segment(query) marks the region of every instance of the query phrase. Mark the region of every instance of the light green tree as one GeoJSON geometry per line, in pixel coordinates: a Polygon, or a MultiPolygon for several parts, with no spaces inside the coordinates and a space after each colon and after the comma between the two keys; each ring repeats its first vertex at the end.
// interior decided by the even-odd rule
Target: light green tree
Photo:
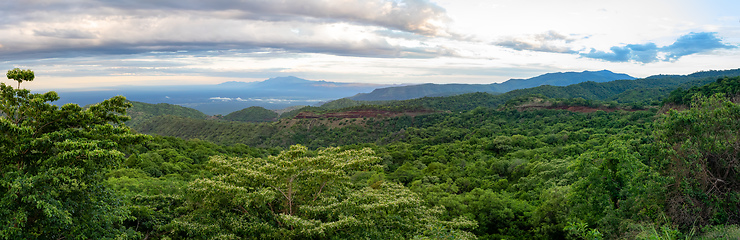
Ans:
{"type": "Polygon", "coordinates": [[[33,81],[35,77],[35,75],[33,71],[29,69],[23,70],[19,68],[15,68],[13,69],[8,71],[6,75],[8,79],[10,79],[14,80],[18,82],[18,86],[17,89],[20,89],[20,86],[21,82],[28,81],[33,81]]]}
{"type": "MultiPolygon", "coordinates": [[[[29,90],[19,89],[0,83],[0,239],[100,239],[130,236],[131,232],[119,227],[121,221],[129,217],[125,208],[121,208],[118,199],[102,183],[105,172],[119,163],[125,155],[118,150],[127,145],[144,140],[146,136],[133,133],[121,123],[127,119],[123,114],[129,105],[123,97],[115,97],[84,109],[72,103],[59,107],[48,103],[59,99],[57,93],[31,94],[29,90]]],[[[33,73],[29,70],[20,71],[18,76],[12,69],[7,76],[20,82],[33,80],[33,73]]]]}
{"type": "Polygon", "coordinates": [[[386,183],[378,178],[370,178],[369,186],[361,188],[352,184],[351,177],[359,171],[380,172],[379,160],[370,149],[341,151],[337,148],[329,148],[314,153],[301,146],[293,146],[288,150],[267,158],[237,158],[213,157],[208,164],[216,175],[211,178],[196,180],[190,184],[187,196],[191,213],[173,222],[174,236],[202,239],[241,239],[245,238],[272,239],[356,238],[367,239],[408,239],[444,225],[462,239],[475,237],[466,232],[453,230],[463,227],[473,227],[475,223],[465,219],[448,222],[437,220],[443,209],[425,207],[423,201],[414,193],[399,184],[386,183]]]}

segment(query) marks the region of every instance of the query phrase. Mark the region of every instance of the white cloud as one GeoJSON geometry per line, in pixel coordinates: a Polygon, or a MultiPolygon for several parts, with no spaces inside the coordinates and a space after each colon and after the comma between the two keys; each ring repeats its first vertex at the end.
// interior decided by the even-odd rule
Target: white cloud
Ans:
{"type": "Polygon", "coordinates": [[[227,101],[232,101],[235,99],[231,98],[217,97],[212,97],[208,99],[212,100],[227,101]]]}
{"type": "Polygon", "coordinates": [[[660,70],[705,71],[707,66],[729,66],[739,61],[738,49],[681,52],[685,47],[670,50],[675,56],[670,62],[652,61],[654,52],[634,50],[642,44],[654,43],[656,47],[672,45],[680,37],[691,33],[714,32],[724,45],[737,46],[740,41],[737,10],[740,2],[712,0],[700,2],[687,0],[625,1],[592,1],[570,0],[557,1],[421,0],[212,0],[7,0],[0,3],[0,68],[33,68],[39,77],[33,83],[49,87],[89,84],[100,86],[119,84],[177,84],[186,79],[189,84],[208,83],[239,79],[259,80],[287,74],[316,79],[345,82],[419,83],[426,82],[498,82],[511,78],[525,78],[548,72],[608,69],[628,73],[672,73],[660,70]],[[579,56],[592,52],[592,58],[611,59],[621,56],[613,50],[615,46],[631,47],[630,62],[606,61],[579,56]],[[696,59],[708,61],[698,65],[696,59]]]}
{"type": "Polygon", "coordinates": [[[223,101],[227,101],[250,102],[260,102],[275,103],[279,103],[288,104],[296,102],[316,102],[316,103],[329,100],[331,99],[303,99],[299,100],[295,99],[270,98],[250,98],[244,99],[240,97],[233,98],[219,97],[211,97],[210,100],[223,101]]]}
{"type": "MultiPolygon", "coordinates": [[[[180,49],[202,50],[213,49],[249,49],[272,48],[298,52],[313,52],[340,55],[351,55],[375,57],[430,57],[455,54],[449,48],[409,46],[369,33],[365,27],[337,23],[318,25],[307,25],[304,23],[286,22],[225,21],[210,19],[195,20],[185,17],[172,17],[161,19],[123,19],[113,22],[101,22],[97,32],[99,37],[93,39],[91,34],[53,30],[49,31],[31,28],[34,34],[7,34],[13,37],[0,38],[9,47],[3,50],[7,54],[18,54],[14,57],[22,57],[26,54],[54,57],[85,54],[122,54],[157,51],[176,51],[180,49]],[[299,34],[289,30],[296,25],[302,25],[299,34]]],[[[44,23],[38,24],[31,24],[38,28],[44,28],[44,23]]],[[[0,33],[9,33],[0,29],[0,33]]]]}
{"type": "Polygon", "coordinates": [[[412,47],[376,33],[384,29],[399,30],[422,36],[451,36],[445,25],[448,19],[443,8],[424,0],[395,1],[391,0],[352,0],[232,1],[168,0],[154,2],[148,1],[78,1],[76,6],[60,0],[48,0],[36,7],[27,9],[21,0],[13,0],[0,10],[0,14],[13,16],[4,21],[0,31],[0,42],[7,46],[0,53],[17,57],[60,57],[90,54],[123,54],[153,51],[172,51],[184,49],[240,49],[273,48],[299,52],[315,52],[339,55],[381,57],[430,57],[453,54],[448,48],[422,47],[412,47]],[[14,13],[20,10],[25,11],[22,16],[14,13]]]}

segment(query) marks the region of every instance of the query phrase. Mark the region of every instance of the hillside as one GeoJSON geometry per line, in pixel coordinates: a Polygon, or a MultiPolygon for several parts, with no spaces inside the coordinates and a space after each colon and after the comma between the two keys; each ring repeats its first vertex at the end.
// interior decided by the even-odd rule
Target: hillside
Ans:
{"type": "Polygon", "coordinates": [[[487,84],[438,84],[426,83],[428,84],[413,85],[407,86],[382,88],[376,89],[369,93],[361,93],[351,97],[349,99],[361,101],[377,101],[400,100],[404,100],[425,97],[440,97],[475,92],[488,92],[493,93],[499,91],[495,86],[487,84]]]}
{"type": "Polygon", "coordinates": [[[718,79],[714,82],[701,86],[694,86],[688,89],[679,88],[671,92],[669,96],[664,101],[664,103],[684,105],[688,105],[698,96],[708,97],[718,93],[722,93],[736,101],[738,101],[737,97],[740,96],[740,77],[725,77],[718,79]]]}
{"type": "Polygon", "coordinates": [[[362,101],[354,100],[350,98],[342,98],[340,99],[335,100],[322,104],[320,107],[324,109],[339,109],[364,105],[383,105],[388,103],[392,101],[362,101]]]}
{"type": "MultiPolygon", "coordinates": [[[[699,86],[716,81],[719,77],[728,76],[740,76],[740,70],[701,72],[683,76],[675,75],[659,75],[643,79],[631,80],[621,80],[601,83],[587,82],[566,86],[542,86],[533,88],[516,90],[504,94],[472,93],[446,97],[429,97],[400,101],[358,101],[346,98],[326,103],[320,107],[304,107],[281,114],[280,119],[293,118],[304,112],[312,112],[316,114],[323,114],[329,111],[348,111],[370,105],[383,105],[385,109],[420,109],[457,112],[468,111],[479,107],[490,108],[497,108],[513,99],[530,96],[541,96],[545,98],[560,99],[580,98],[591,101],[614,102],[609,105],[617,104],[628,105],[632,108],[640,108],[644,106],[657,104],[664,99],[675,89],[680,88],[688,89],[694,86],[699,86]]],[[[157,125],[149,123],[145,129],[137,125],[155,115],[150,114],[141,119],[135,114],[132,126],[137,130],[147,133],[154,133],[171,136],[184,136],[179,133],[173,132],[174,129],[164,131],[156,130],[166,127],[167,123],[162,121],[166,119],[172,120],[174,118],[156,118],[157,125]]],[[[274,119],[274,112],[262,108],[261,114],[255,118],[249,118],[255,121],[259,119],[274,119]]],[[[233,115],[225,120],[240,119],[247,119],[247,113],[260,108],[252,108],[249,112],[245,109],[243,113],[233,115]],[[246,114],[240,118],[240,114],[246,114]]],[[[185,115],[176,115],[185,118],[204,118],[185,115]]],[[[178,109],[187,109],[179,106],[170,105],[178,109]]],[[[203,120],[205,125],[209,125],[208,121],[203,120]]],[[[311,116],[311,114],[305,114],[302,116],[311,116]]]]}
{"type": "Polygon", "coordinates": [[[127,110],[127,114],[132,118],[126,124],[134,128],[140,124],[149,120],[154,117],[166,115],[176,116],[185,118],[204,119],[208,116],[200,111],[194,109],[166,103],[153,104],[131,101],[133,106],[127,110]]]}
{"type": "Polygon", "coordinates": [[[527,79],[511,79],[502,83],[482,84],[425,84],[408,86],[381,88],[367,94],[357,94],[349,99],[367,101],[392,100],[404,100],[425,97],[430,97],[447,96],[475,92],[502,93],[518,89],[530,88],[544,85],[559,86],[565,86],[589,81],[596,82],[606,82],[616,80],[631,80],[635,78],[625,74],[619,74],[606,70],[600,71],[569,72],[559,73],[549,73],[527,79]]]}
{"type": "Polygon", "coordinates": [[[536,87],[544,85],[559,86],[565,86],[589,81],[594,82],[607,82],[617,80],[634,80],[635,78],[626,74],[616,73],[606,70],[599,71],[570,72],[548,73],[528,79],[512,79],[498,84],[497,86],[498,92],[507,92],[512,90],[536,87]]]}
{"type": "Polygon", "coordinates": [[[244,122],[268,122],[277,120],[278,116],[278,113],[258,106],[255,106],[247,108],[234,112],[222,117],[223,120],[235,121],[244,122]]]}
{"type": "Polygon", "coordinates": [[[565,102],[565,107],[558,105],[540,108],[556,110],[560,109],[585,112],[592,112],[596,110],[614,111],[612,107],[631,109],[641,109],[649,105],[654,106],[667,97],[670,92],[680,87],[689,88],[715,82],[719,76],[740,75],[740,71],[728,70],[682,76],[663,76],[632,80],[621,80],[601,83],[587,82],[566,86],[544,86],[518,90],[496,95],[478,92],[446,97],[429,97],[400,101],[367,102],[348,99],[341,99],[334,103],[326,103],[332,108],[316,107],[305,107],[283,114],[283,121],[253,125],[178,117],[165,116],[154,118],[146,124],[135,128],[141,132],[169,136],[204,139],[223,144],[241,143],[251,146],[272,146],[276,144],[286,147],[292,144],[304,144],[310,147],[319,147],[320,143],[335,142],[343,144],[354,144],[369,141],[386,141],[376,139],[390,129],[398,130],[408,127],[418,127],[418,124],[428,124],[430,118],[451,113],[466,112],[476,109],[497,109],[507,103],[515,102],[533,96],[538,96],[549,101],[565,102]],[[332,135],[333,140],[321,139],[322,132],[333,126],[342,126],[349,135],[332,135]],[[363,129],[363,134],[357,136],[349,133],[363,129]],[[296,141],[296,137],[286,137],[296,135],[305,140],[296,141]],[[289,120],[285,118],[297,118],[302,121],[289,120]],[[337,136],[347,139],[338,141],[337,136]],[[364,119],[361,121],[351,120],[357,118],[364,119]],[[321,117],[320,121],[310,120],[321,117]],[[347,106],[343,108],[333,107],[347,106]]]}
{"type": "Polygon", "coordinates": [[[620,80],[600,83],[592,82],[586,82],[565,86],[543,86],[525,89],[514,90],[503,94],[471,93],[447,97],[429,97],[393,102],[389,105],[420,106],[432,109],[454,111],[467,111],[479,107],[486,107],[495,108],[512,99],[526,96],[539,95],[549,98],[563,99],[572,98],[582,98],[587,100],[614,101],[618,103],[644,105],[657,104],[669,95],[667,94],[678,88],[690,88],[694,86],[701,86],[715,81],[719,78],[726,77],[740,76],[740,69],[732,70],[704,72],[681,76],[676,75],[668,76],[655,76],[647,78],[634,80],[620,80]]]}

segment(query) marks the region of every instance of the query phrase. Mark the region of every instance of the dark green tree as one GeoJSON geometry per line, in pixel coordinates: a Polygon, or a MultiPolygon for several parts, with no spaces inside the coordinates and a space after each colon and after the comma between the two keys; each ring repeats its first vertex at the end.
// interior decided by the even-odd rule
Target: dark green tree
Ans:
{"type": "MultiPolygon", "coordinates": [[[[67,104],[60,108],[49,103],[59,99],[56,93],[33,94],[27,89],[17,89],[0,82],[0,239],[92,239],[123,238],[133,233],[119,227],[121,222],[129,217],[128,212],[112,192],[102,182],[106,172],[120,163],[125,155],[119,150],[127,145],[146,140],[146,136],[132,133],[122,122],[128,119],[124,114],[129,105],[121,95],[83,109],[75,104],[67,104]]],[[[10,70],[7,76],[20,82],[33,80],[33,73],[29,70],[10,70]]]]}

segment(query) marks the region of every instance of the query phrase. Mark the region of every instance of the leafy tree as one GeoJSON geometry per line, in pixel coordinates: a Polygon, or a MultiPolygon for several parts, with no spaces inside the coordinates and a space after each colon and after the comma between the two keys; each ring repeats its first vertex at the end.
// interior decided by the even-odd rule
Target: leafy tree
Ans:
{"type": "Polygon", "coordinates": [[[665,179],[641,162],[639,152],[634,151],[634,148],[623,139],[631,136],[616,136],[609,138],[608,142],[604,148],[582,154],[576,161],[573,168],[582,178],[573,185],[574,188],[569,200],[573,206],[571,216],[580,220],[575,222],[585,221],[588,225],[598,226],[608,237],[615,238],[628,227],[623,221],[630,220],[635,222],[656,220],[655,210],[661,208],[660,203],[664,200],[655,195],[663,196],[664,192],[665,179]]]}
{"type": "Polygon", "coordinates": [[[720,94],[708,98],[699,96],[689,110],[681,112],[671,110],[666,117],[659,122],[660,128],[655,132],[665,149],[665,161],[660,163],[668,176],[673,177],[668,193],[667,212],[674,222],[685,228],[695,225],[720,224],[736,224],[740,222],[740,153],[740,105],[732,102],[720,94]]]}
{"type": "Polygon", "coordinates": [[[33,81],[35,77],[35,76],[34,72],[29,69],[25,70],[19,69],[20,68],[15,68],[13,69],[8,71],[6,75],[8,79],[12,79],[18,82],[18,86],[17,89],[20,89],[20,86],[21,82],[28,81],[33,81]]]}
{"type": "Polygon", "coordinates": [[[568,231],[570,239],[579,239],[594,240],[598,240],[603,239],[603,235],[598,230],[594,229],[589,229],[587,224],[582,222],[569,222],[568,227],[567,225],[563,230],[568,231]]]}
{"type": "MultiPolygon", "coordinates": [[[[358,171],[379,170],[378,159],[370,149],[341,151],[337,148],[330,148],[313,153],[298,145],[278,155],[265,158],[235,158],[213,157],[209,163],[216,176],[192,182],[187,193],[188,203],[192,212],[172,223],[175,233],[182,237],[203,239],[208,238],[226,238],[230,239],[251,237],[266,239],[346,238],[355,237],[370,239],[406,239],[418,234],[423,234],[425,229],[442,225],[450,228],[471,227],[474,223],[462,218],[454,222],[444,222],[437,219],[441,209],[427,208],[416,194],[400,185],[376,180],[363,188],[354,187],[349,177],[358,171]]],[[[465,232],[457,232],[462,237],[473,237],[465,232]]]]}
{"type": "MultiPolygon", "coordinates": [[[[125,156],[119,149],[147,138],[142,135],[134,134],[121,123],[129,118],[123,115],[128,105],[123,97],[115,97],[84,109],[74,104],[67,104],[60,108],[49,103],[59,99],[57,93],[31,94],[29,90],[12,88],[0,82],[0,239],[72,239],[125,237],[133,233],[120,227],[119,223],[130,215],[116,197],[102,182],[106,171],[118,165],[125,156]]],[[[29,70],[10,70],[8,75],[20,82],[33,80],[33,73],[29,70]]]]}

